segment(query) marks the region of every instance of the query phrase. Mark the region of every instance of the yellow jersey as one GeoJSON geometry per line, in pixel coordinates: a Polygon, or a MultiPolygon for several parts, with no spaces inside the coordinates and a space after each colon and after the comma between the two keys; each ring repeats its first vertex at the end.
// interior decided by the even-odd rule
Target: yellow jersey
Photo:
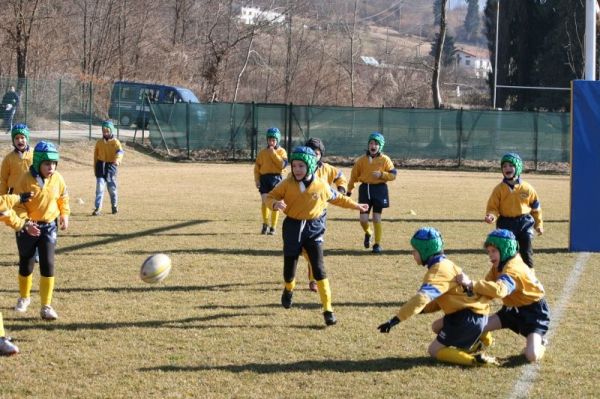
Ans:
{"type": "Polygon", "coordinates": [[[525,214],[531,214],[535,221],[534,228],[543,227],[542,212],[541,205],[537,194],[534,188],[529,184],[520,178],[514,186],[510,186],[507,182],[503,181],[495,187],[488,201],[486,209],[486,214],[492,214],[497,217],[499,216],[510,217],[518,217],[525,214]]]}
{"type": "Polygon", "coordinates": [[[395,180],[397,172],[391,160],[387,155],[380,154],[372,158],[370,155],[364,155],[357,159],[351,171],[350,180],[348,184],[348,192],[352,192],[356,183],[359,182],[370,184],[380,184],[395,180]],[[381,177],[377,178],[372,173],[377,171],[383,172],[382,173],[381,177]]]}
{"type": "Polygon", "coordinates": [[[254,175],[255,183],[259,184],[261,175],[270,174],[282,174],[288,163],[288,158],[286,150],[282,147],[277,147],[277,149],[265,148],[258,153],[255,163],[254,170],[254,175]]]}
{"type": "Polygon", "coordinates": [[[9,193],[14,187],[16,183],[23,174],[28,173],[29,168],[32,164],[33,154],[33,150],[28,146],[26,151],[22,152],[15,150],[6,155],[2,162],[0,169],[0,195],[9,193]]]}

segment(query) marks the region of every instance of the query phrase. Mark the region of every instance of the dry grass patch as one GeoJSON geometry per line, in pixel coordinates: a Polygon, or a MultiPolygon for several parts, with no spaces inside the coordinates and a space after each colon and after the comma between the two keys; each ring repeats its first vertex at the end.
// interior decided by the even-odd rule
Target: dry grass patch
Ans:
{"type": "MultiPolygon", "coordinates": [[[[442,365],[428,358],[425,348],[434,337],[429,328],[434,316],[420,316],[398,326],[388,335],[379,334],[375,328],[417,290],[424,272],[410,257],[408,239],[417,227],[429,224],[442,230],[450,257],[473,276],[483,276],[488,264],[481,246],[489,227],[482,222],[486,198],[500,178],[499,174],[402,170],[391,188],[391,207],[384,212],[384,255],[374,256],[362,248],[362,234],[356,213],[331,206],[326,239],[326,267],[330,276],[338,325],[329,329],[324,326],[317,295],[307,290],[305,262],[300,261],[294,308],[285,311],[279,304],[282,281],[281,237],[260,236],[259,196],[254,187],[251,164],[179,164],[163,162],[128,149],[120,175],[120,214],[91,217],[94,188],[91,160],[92,143],[61,146],[64,161],[58,165],[71,191],[73,213],[70,231],[60,234],[54,305],[61,319],[47,324],[38,318],[39,300],[37,289],[39,270],[35,270],[33,302],[27,315],[17,315],[12,309],[17,298],[16,252],[13,232],[0,229],[0,306],[8,333],[16,338],[23,354],[0,360],[1,397],[403,397],[507,397],[522,372],[520,352],[525,342],[511,333],[500,332],[491,353],[504,359],[504,368],[471,369],[442,365]],[[137,277],[142,260],[156,252],[169,253],[174,263],[172,274],[160,285],[147,285],[137,277]]],[[[593,282],[598,280],[598,256],[593,255],[544,359],[532,392],[535,397],[594,396],[598,360],[590,345],[600,319],[592,310],[598,295],[593,282]]],[[[547,290],[550,304],[556,303],[577,256],[568,252],[568,177],[535,175],[529,179],[543,198],[547,234],[533,242],[538,273],[547,290]]]]}

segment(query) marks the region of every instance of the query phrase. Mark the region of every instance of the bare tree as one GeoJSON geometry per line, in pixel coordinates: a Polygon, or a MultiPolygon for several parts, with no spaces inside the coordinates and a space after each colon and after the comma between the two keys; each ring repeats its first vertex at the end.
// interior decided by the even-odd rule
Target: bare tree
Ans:
{"type": "Polygon", "coordinates": [[[439,84],[443,48],[446,34],[446,12],[447,0],[441,0],[439,4],[440,8],[439,25],[440,23],[439,33],[436,44],[434,62],[431,86],[433,105],[437,110],[443,106],[439,84]]]}
{"type": "Polygon", "coordinates": [[[16,53],[17,75],[20,81],[27,77],[27,72],[28,54],[33,27],[40,21],[36,15],[41,0],[33,0],[29,1],[23,0],[5,0],[4,6],[11,17],[10,19],[3,19],[3,23],[0,26],[8,35],[12,46],[16,53]]]}

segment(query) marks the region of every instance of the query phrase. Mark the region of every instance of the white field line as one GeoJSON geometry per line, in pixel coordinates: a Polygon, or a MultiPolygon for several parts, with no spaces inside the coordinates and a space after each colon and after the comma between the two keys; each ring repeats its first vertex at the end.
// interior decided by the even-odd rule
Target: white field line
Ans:
{"type": "MultiPolygon", "coordinates": [[[[591,255],[590,253],[580,253],[567,281],[564,286],[558,301],[551,309],[551,320],[546,337],[550,343],[552,338],[559,325],[565,309],[570,300],[573,293],[584,270],[586,264],[591,255]]],[[[519,380],[515,383],[513,391],[509,396],[510,399],[525,398],[529,398],[529,393],[534,384],[540,369],[540,362],[524,366],[519,380]]]]}

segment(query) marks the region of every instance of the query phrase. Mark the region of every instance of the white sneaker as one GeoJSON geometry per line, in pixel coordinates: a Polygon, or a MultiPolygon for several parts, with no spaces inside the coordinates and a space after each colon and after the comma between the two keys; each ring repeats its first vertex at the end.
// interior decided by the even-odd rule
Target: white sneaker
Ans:
{"type": "Polygon", "coordinates": [[[15,307],[15,311],[22,313],[24,313],[26,312],[29,305],[30,305],[31,299],[31,298],[27,297],[29,298],[19,298],[15,307]]]}
{"type": "Polygon", "coordinates": [[[55,320],[59,317],[58,316],[55,310],[49,305],[44,305],[41,309],[40,314],[41,318],[45,320],[55,320]]]}
{"type": "Polygon", "coordinates": [[[19,351],[18,347],[11,342],[9,338],[4,337],[0,337],[0,356],[11,356],[19,353],[19,351]]]}

